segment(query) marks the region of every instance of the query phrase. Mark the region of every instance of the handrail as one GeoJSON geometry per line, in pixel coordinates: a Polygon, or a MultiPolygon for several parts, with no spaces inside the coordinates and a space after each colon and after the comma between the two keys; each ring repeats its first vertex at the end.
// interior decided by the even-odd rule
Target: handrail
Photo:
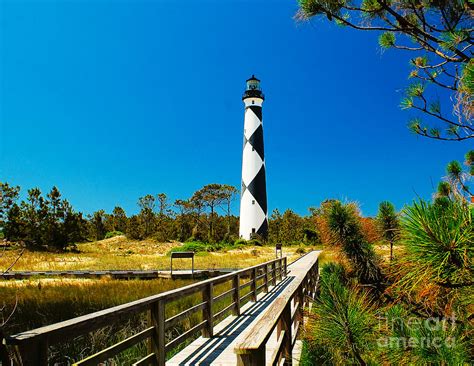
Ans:
{"type": "Polygon", "coordinates": [[[237,365],[263,365],[267,364],[265,346],[277,327],[276,337],[278,346],[273,356],[273,359],[269,360],[271,364],[279,364],[283,358],[286,363],[291,363],[292,351],[298,335],[299,329],[303,324],[304,319],[303,315],[303,311],[307,302],[307,296],[314,297],[317,288],[318,274],[318,259],[317,257],[309,263],[309,270],[300,272],[295,271],[295,275],[283,291],[278,297],[259,317],[239,338],[234,347],[234,351],[237,356],[237,365]]]}
{"type": "Polygon", "coordinates": [[[57,344],[122,321],[133,314],[148,312],[149,325],[146,332],[142,331],[78,363],[82,365],[87,364],[89,359],[100,360],[101,355],[111,356],[123,351],[124,347],[129,348],[145,338],[149,340],[149,354],[144,358],[149,359],[152,354],[152,359],[160,366],[164,365],[166,353],[195,335],[200,330],[204,337],[212,337],[216,318],[231,310],[236,315],[240,315],[240,305],[243,300],[250,296],[250,300],[255,301],[259,291],[268,291],[268,283],[275,285],[277,280],[281,281],[287,272],[287,258],[283,257],[260,264],[159,294],[50,325],[6,337],[3,341],[7,345],[15,346],[22,357],[23,365],[47,365],[48,361],[49,346],[57,344]],[[165,333],[167,328],[185,319],[187,314],[191,314],[202,309],[202,321],[176,338],[169,340],[165,343],[165,333]],[[198,293],[202,293],[203,302],[193,306],[167,319],[165,315],[165,305],[182,297],[193,295],[198,293]],[[216,314],[213,313],[213,303],[227,296],[232,298],[232,303],[216,314]],[[214,286],[231,281],[232,291],[224,290],[225,294],[221,293],[214,296],[214,286]],[[242,288],[240,282],[242,277],[250,277],[250,292],[242,296],[240,292],[242,288]],[[263,280],[265,286],[258,286],[257,282],[263,280]],[[149,327],[153,327],[153,331],[149,331],[149,327]],[[260,277],[260,273],[266,274],[260,277]]]}

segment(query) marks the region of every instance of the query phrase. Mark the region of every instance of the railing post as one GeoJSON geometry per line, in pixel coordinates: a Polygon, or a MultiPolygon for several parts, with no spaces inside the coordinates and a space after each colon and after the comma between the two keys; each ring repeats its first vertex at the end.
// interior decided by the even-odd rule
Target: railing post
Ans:
{"type": "Polygon", "coordinates": [[[279,265],[278,276],[278,278],[281,282],[282,278],[282,261],[281,257],[278,261],[279,265]]]}
{"type": "Polygon", "coordinates": [[[269,292],[268,277],[268,264],[266,264],[264,268],[264,292],[267,293],[269,292]]]}
{"type": "Polygon", "coordinates": [[[286,255],[283,259],[284,263],[284,274],[283,272],[284,277],[287,277],[287,259],[286,255]]]}
{"type": "Polygon", "coordinates": [[[249,353],[241,354],[237,354],[237,366],[261,366],[266,364],[266,354],[265,345],[264,343],[261,347],[256,350],[253,350],[249,353]]]}
{"type": "Polygon", "coordinates": [[[154,331],[152,337],[149,341],[148,350],[150,353],[154,353],[156,362],[158,366],[165,366],[165,358],[166,354],[165,349],[165,304],[163,300],[159,300],[152,304],[148,313],[148,318],[149,326],[154,326],[154,331]]]}
{"type": "Polygon", "coordinates": [[[251,281],[250,290],[252,293],[251,297],[251,301],[256,302],[257,300],[257,289],[256,282],[257,284],[256,276],[257,278],[256,268],[253,268],[251,272],[251,281]]]}
{"type": "Polygon", "coordinates": [[[234,308],[233,313],[234,315],[239,316],[240,314],[240,275],[238,274],[233,277],[233,286],[234,290],[233,295],[234,308]]]}
{"type": "Polygon", "coordinates": [[[291,301],[289,301],[285,307],[280,320],[281,324],[280,326],[284,331],[283,347],[282,351],[282,355],[285,359],[285,365],[292,365],[292,336],[291,307],[291,301]]]}
{"type": "Polygon", "coordinates": [[[300,326],[302,326],[304,323],[304,316],[303,316],[305,304],[303,290],[304,283],[302,283],[298,289],[296,295],[298,301],[299,307],[298,312],[297,310],[296,320],[300,322],[300,326]]]}
{"type": "Polygon", "coordinates": [[[272,280],[272,285],[275,286],[276,286],[276,263],[274,260],[271,264],[272,280]]]}
{"type": "Polygon", "coordinates": [[[202,294],[203,296],[203,302],[207,302],[203,310],[203,320],[206,320],[206,324],[203,329],[202,334],[203,338],[209,338],[213,336],[213,311],[212,307],[213,303],[213,284],[209,282],[205,287],[202,294]]]}

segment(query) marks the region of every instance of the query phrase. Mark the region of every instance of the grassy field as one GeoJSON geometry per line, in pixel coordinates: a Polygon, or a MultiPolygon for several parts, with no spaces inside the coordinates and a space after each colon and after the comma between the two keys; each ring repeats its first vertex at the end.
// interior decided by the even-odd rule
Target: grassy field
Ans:
{"type": "MultiPolygon", "coordinates": [[[[143,270],[156,269],[169,269],[170,264],[169,251],[182,245],[180,242],[162,243],[150,240],[138,241],[127,240],[123,235],[97,242],[78,244],[78,252],[58,253],[25,251],[17,263],[13,266],[12,271],[31,270],[90,270],[113,269],[139,269],[143,270]]],[[[245,247],[238,249],[223,250],[216,252],[201,252],[196,254],[195,267],[199,269],[228,268],[243,268],[275,258],[274,247],[245,247]]],[[[18,255],[21,249],[9,249],[0,254],[0,271],[8,268],[18,255]]],[[[297,247],[284,248],[284,254],[288,256],[290,261],[296,259],[300,254],[296,253],[297,247]]],[[[178,269],[190,269],[190,260],[176,260],[173,265],[178,269]]]]}
{"type": "MultiPolygon", "coordinates": [[[[0,281],[0,298],[4,306],[0,317],[6,318],[16,308],[4,329],[5,334],[11,334],[32,329],[103,309],[187,285],[192,281],[159,279],[151,280],[116,280],[105,277],[100,279],[60,279],[34,278],[26,280],[16,280],[0,281]]],[[[181,246],[179,242],[159,243],[150,240],[142,241],[130,241],[121,236],[97,242],[78,244],[78,252],[60,253],[25,251],[10,270],[62,270],[137,269],[169,269],[169,252],[181,246]]],[[[73,342],[63,344],[53,351],[52,361],[62,364],[67,357],[73,355],[76,360],[108,345],[111,341],[126,337],[147,324],[143,315],[130,319],[129,325],[119,329],[110,327],[73,342]]],[[[195,262],[196,268],[243,268],[275,258],[274,247],[247,246],[236,249],[225,249],[215,252],[200,252],[196,254],[195,262]]],[[[0,272],[10,266],[21,252],[21,248],[10,248],[0,252],[0,272]]],[[[166,308],[169,316],[200,301],[199,295],[177,301],[166,308]]],[[[119,363],[128,364],[144,353],[144,344],[121,356],[119,363]]],[[[292,261],[302,255],[301,250],[297,251],[298,247],[284,248],[284,253],[292,261]]],[[[176,260],[176,268],[190,268],[189,260],[176,260]]],[[[184,329],[173,329],[179,333],[196,323],[200,319],[190,319],[188,324],[183,324],[184,329]]],[[[218,292],[226,290],[215,288],[218,292]]],[[[305,247],[306,252],[312,248],[305,247]]]]}

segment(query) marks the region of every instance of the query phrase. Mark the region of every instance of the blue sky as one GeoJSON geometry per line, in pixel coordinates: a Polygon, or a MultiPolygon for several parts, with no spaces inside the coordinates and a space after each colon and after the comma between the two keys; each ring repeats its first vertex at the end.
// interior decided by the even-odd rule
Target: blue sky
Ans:
{"type": "Polygon", "coordinates": [[[418,196],[429,198],[450,159],[460,159],[473,144],[436,142],[411,135],[405,126],[411,114],[398,108],[409,70],[407,54],[379,51],[376,34],[353,31],[333,25],[323,19],[301,24],[292,19],[298,7],[295,1],[80,1],[21,1],[3,0],[0,5],[0,179],[27,188],[38,186],[45,192],[55,184],[77,209],[87,213],[102,208],[109,211],[119,204],[129,213],[137,212],[136,201],[143,194],[165,192],[171,199],[186,198],[203,185],[214,182],[240,185],[243,114],[241,98],[246,79],[253,73],[261,79],[266,98],[263,105],[269,210],[292,208],[303,215],[327,197],[359,201],[365,215],[375,215],[379,201],[390,199],[399,208],[418,196]]]}

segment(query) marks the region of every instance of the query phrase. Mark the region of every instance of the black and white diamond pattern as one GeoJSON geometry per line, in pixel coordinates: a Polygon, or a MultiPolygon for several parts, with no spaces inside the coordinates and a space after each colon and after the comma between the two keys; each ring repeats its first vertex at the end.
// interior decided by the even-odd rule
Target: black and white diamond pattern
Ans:
{"type": "Polygon", "coordinates": [[[242,185],[240,215],[240,236],[246,239],[250,239],[254,233],[266,238],[268,231],[266,185],[262,117],[262,99],[252,99],[253,104],[250,104],[252,100],[245,99],[246,107],[245,111],[244,134],[243,160],[242,167],[242,185]]]}

